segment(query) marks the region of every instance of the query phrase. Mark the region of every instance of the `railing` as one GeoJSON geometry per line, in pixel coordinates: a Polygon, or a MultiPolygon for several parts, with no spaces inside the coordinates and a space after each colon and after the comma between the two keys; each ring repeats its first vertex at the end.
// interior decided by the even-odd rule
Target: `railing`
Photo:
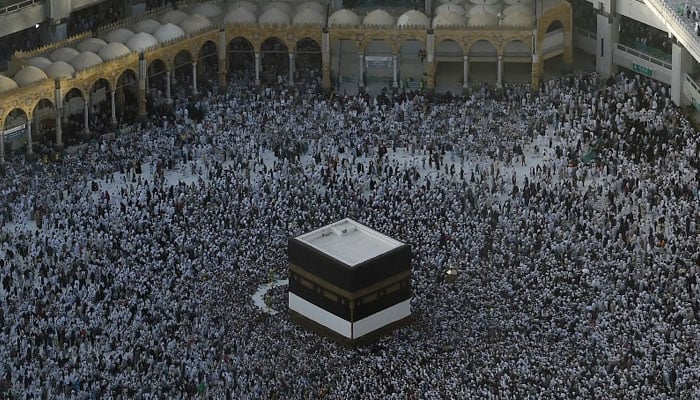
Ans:
{"type": "Polygon", "coordinates": [[[687,74],[685,74],[685,80],[689,83],[690,83],[693,88],[699,93],[700,93],[700,88],[696,81],[689,75],[687,74]]]}
{"type": "Polygon", "coordinates": [[[657,65],[672,71],[672,65],[671,63],[651,56],[645,53],[624,45],[618,43],[616,46],[620,50],[634,56],[657,65]]]}
{"type": "Polygon", "coordinates": [[[594,40],[597,40],[597,34],[584,29],[579,28],[575,28],[574,31],[575,34],[594,40]]]}
{"type": "Polygon", "coordinates": [[[690,97],[691,103],[694,108],[699,111],[700,111],[700,88],[697,83],[690,75],[686,74],[685,75],[685,81],[689,83],[692,87],[695,93],[691,93],[689,97],[690,97]]]}
{"type": "Polygon", "coordinates": [[[5,16],[12,13],[17,12],[23,9],[31,7],[38,4],[43,3],[43,0],[22,0],[24,1],[17,2],[10,4],[0,4],[0,16],[5,16]]]}
{"type": "Polygon", "coordinates": [[[672,55],[663,51],[663,50],[644,44],[638,41],[635,41],[632,48],[638,51],[668,63],[672,63],[672,55]]]}
{"type": "Polygon", "coordinates": [[[676,37],[693,56],[696,59],[700,59],[700,43],[696,35],[691,30],[689,25],[686,25],[681,16],[676,13],[664,0],[646,0],[645,3],[660,19],[666,23],[668,30],[676,36],[676,37]]]}

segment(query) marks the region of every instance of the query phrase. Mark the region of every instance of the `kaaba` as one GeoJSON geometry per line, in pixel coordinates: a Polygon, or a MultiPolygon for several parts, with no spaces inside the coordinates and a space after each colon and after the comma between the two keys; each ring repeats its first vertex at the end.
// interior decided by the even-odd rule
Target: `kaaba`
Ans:
{"type": "Polygon", "coordinates": [[[375,340],[384,333],[411,320],[411,247],[348,218],[288,240],[289,272],[289,313],[293,319],[303,325],[325,334],[346,345],[357,345],[375,340]]]}

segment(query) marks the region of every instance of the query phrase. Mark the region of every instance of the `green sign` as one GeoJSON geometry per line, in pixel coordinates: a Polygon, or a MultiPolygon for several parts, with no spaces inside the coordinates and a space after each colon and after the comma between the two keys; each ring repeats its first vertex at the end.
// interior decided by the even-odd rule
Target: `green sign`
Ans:
{"type": "Polygon", "coordinates": [[[632,70],[646,76],[651,77],[653,76],[653,70],[650,68],[634,63],[632,63],[632,70]]]}

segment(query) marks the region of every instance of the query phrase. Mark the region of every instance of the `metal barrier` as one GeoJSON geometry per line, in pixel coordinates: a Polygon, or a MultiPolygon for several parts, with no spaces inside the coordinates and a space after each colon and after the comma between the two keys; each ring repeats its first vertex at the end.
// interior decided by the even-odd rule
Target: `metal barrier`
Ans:
{"type": "Polygon", "coordinates": [[[23,9],[27,8],[43,3],[43,0],[25,0],[13,3],[7,2],[0,3],[0,16],[5,16],[12,13],[17,12],[23,9]]]}
{"type": "Polygon", "coordinates": [[[639,50],[626,46],[622,44],[618,43],[617,46],[618,49],[636,57],[652,63],[672,71],[672,64],[670,63],[647,54],[639,50]]]}

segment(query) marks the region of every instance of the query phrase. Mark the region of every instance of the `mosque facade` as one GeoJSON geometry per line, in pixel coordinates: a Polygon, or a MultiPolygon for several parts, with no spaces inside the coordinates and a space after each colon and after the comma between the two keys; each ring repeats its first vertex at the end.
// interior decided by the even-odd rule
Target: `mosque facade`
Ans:
{"type": "Polygon", "coordinates": [[[361,92],[373,81],[395,90],[421,90],[432,96],[442,80],[456,69],[462,74],[457,78],[464,89],[470,85],[470,69],[478,67],[489,71],[488,83],[499,85],[507,80],[510,66],[527,69],[533,87],[538,87],[546,59],[561,57],[565,63],[573,62],[571,5],[565,0],[473,0],[464,3],[458,0],[436,5],[430,18],[420,10],[369,10],[332,9],[330,5],[314,2],[292,2],[178,3],[175,9],[171,5],[30,51],[14,53],[5,76],[0,75],[0,127],[4,128],[0,151],[0,163],[4,162],[7,152],[20,148],[31,154],[33,138],[51,126],[52,142],[61,148],[64,144],[62,128],[69,117],[77,119],[85,133],[89,131],[91,111],[97,103],[108,104],[109,124],[118,125],[126,103],[136,102],[138,116],[146,117],[148,92],[154,89],[170,101],[174,85],[186,81],[191,93],[197,95],[199,82],[217,80],[219,88],[226,88],[231,76],[247,68],[256,85],[271,83],[293,85],[301,72],[315,71],[325,92],[331,92],[343,82],[353,82],[361,92]]]}

